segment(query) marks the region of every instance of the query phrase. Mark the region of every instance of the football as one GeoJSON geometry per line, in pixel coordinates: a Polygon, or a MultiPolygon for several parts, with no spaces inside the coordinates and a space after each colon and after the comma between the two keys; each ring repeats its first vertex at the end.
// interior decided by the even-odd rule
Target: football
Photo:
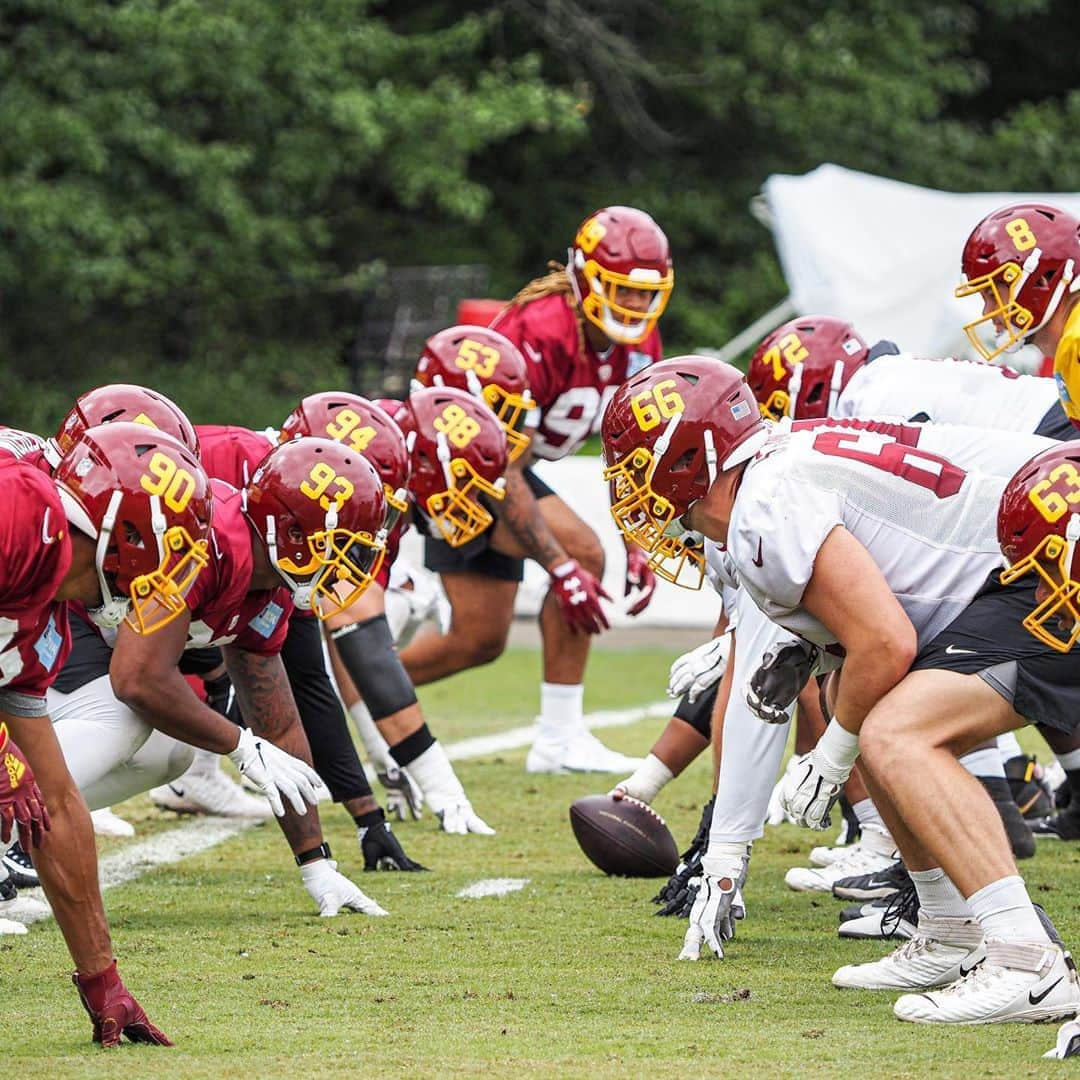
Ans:
{"type": "Polygon", "coordinates": [[[616,799],[606,793],[579,798],[570,806],[570,819],[574,834],[583,852],[594,865],[606,874],[627,877],[668,877],[678,864],[678,853],[675,841],[663,818],[644,802],[628,797],[616,799]]]}

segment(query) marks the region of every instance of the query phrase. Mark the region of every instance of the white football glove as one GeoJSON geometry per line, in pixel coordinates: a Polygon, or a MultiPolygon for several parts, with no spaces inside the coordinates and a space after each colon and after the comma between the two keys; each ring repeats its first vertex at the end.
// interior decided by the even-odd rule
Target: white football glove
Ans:
{"type": "Polygon", "coordinates": [[[388,912],[366,895],[351,881],[337,870],[336,860],[320,859],[300,867],[303,882],[309,894],[318,906],[320,917],[334,917],[343,909],[373,916],[386,916],[388,912]]]}
{"type": "Polygon", "coordinates": [[[324,787],[320,778],[312,767],[244,728],[241,732],[237,747],[227,755],[241,774],[249,780],[267,797],[276,816],[281,817],[286,813],[282,798],[287,799],[297,815],[305,815],[309,804],[314,805],[318,802],[320,789],[324,787]]]}
{"type": "Polygon", "coordinates": [[[829,814],[850,774],[852,766],[839,767],[831,763],[816,746],[812,751],[796,759],[794,766],[790,765],[781,783],[780,803],[796,824],[820,831],[830,826],[831,820],[829,814]]]}
{"type": "Polygon", "coordinates": [[[424,799],[422,791],[406,770],[396,765],[391,765],[379,770],[376,775],[386,791],[385,800],[387,813],[396,815],[398,821],[405,821],[410,818],[417,820],[421,818],[424,799]]]}
{"type": "Polygon", "coordinates": [[[695,702],[698,697],[716,683],[723,675],[727,665],[730,648],[730,634],[723,634],[680,656],[671,666],[667,694],[675,699],[686,693],[690,703],[695,702]]]}
{"type": "Polygon", "coordinates": [[[678,960],[699,960],[703,942],[719,960],[724,957],[723,942],[735,937],[735,921],[746,917],[745,906],[739,886],[731,876],[718,877],[704,873],[700,878],[696,879],[699,883],[697,894],[689,918],[689,923],[678,960]]]}
{"type": "Polygon", "coordinates": [[[474,834],[481,835],[495,835],[496,831],[492,828],[476,814],[468,800],[463,802],[452,804],[437,812],[443,831],[451,834],[460,835],[474,834]]]}

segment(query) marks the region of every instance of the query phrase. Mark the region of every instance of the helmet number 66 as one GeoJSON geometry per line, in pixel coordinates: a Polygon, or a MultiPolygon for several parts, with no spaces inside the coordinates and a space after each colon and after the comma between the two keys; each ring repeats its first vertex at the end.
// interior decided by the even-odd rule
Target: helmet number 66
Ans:
{"type": "Polygon", "coordinates": [[[642,432],[651,431],[665,421],[684,411],[685,407],[683,400],[675,388],[677,384],[674,379],[666,379],[659,382],[653,387],[640,392],[631,398],[631,409],[638,426],[642,432]]]}

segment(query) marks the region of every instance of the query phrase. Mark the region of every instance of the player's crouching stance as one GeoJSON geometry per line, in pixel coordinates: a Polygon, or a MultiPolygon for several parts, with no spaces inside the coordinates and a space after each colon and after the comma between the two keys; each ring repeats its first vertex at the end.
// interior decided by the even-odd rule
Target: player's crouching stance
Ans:
{"type": "Polygon", "coordinates": [[[172,438],[137,424],[115,424],[85,431],[57,464],[54,478],[30,464],[3,457],[0,463],[0,504],[6,509],[0,527],[5,557],[0,562],[0,736],[3,782],[0,786],[1,833],[6,838],[14,817],[24,843],[33,844],[35,866],[77,969],[74,980],[92,1022],[94,1042],[114,1047],[124,1034],[132,1041],[171,1045],[167,1037],[153,1025],[119,977],[100,894],[95,846],[89,812],[69,771],[47,715],[45,693],[70,646],[65,601],[76,600],[129,621],[132,634],[157,633],[179,606],[206,561],[205,538],[209,523],[208,483],[195,458],[172,438]],[[168,481],[182,472],[184,485],[173,488],[168,481]]]}
{"type": "Polygon", "coordinates": [[[1074,969],[1030,903],[990,797],[956,761],[957,754],[1030,720],[1070,726],[1076,713],[1075,665],[1018,631],[1031,591],[998,584],[997,507],[1009,475],[1046,442],[1032,436],[854,421],[855,429],[828,422],[769,438],[743,379],[730,367],[693,357],[663,363],[619,389],[604,420],[608,474],[623,491],[614,509],[645,543],[655,547],[677,519],[729,547],[744,586],[771,619],[820,645],[841,645],[846,652],[832,723],[786,781],[788,809],[803,823],[821,828],[861,749],[870,791],[911,872],[921,903],[918,935],[885,961],[839,971],[833,979],[840,985],[933,991],[901,997],[894,1010],[901,1019],[955,1024],[1045,1020],[1075,1013],[1080,1001],[1074,969]],[[966,471],[950,455],[988,472],[966,471]]]}

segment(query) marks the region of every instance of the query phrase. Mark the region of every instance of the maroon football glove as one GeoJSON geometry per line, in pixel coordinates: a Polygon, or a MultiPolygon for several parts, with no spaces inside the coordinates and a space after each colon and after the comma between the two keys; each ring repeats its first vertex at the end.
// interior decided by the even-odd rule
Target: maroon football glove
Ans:
{"type": "Polygon", "coordinates": [[[132,1042],[168,1046],[173,1045],[166,1035],[151,1023],[143,1009],[123,984],[115,960],[104,971],[92,976],[83,976],[76,972],[72,977],[84,1006],[93,1023],[93,1041],[105,1047],[119,1046],[122,1034],[132,1042]]]}
{"type": "Polygon", "coordinates": [[[600,603],[600,598],[612,599],[605,591],[599,579],[586,570],[575,560],[569,560],[551,571],[551,586],[566,624],[577,633],[597,634],[610,627],[600,603]]]}
{"type": "Polygon", "coordinates": [[[627,610],[627,615],[634,616],[641,614],[648,606],[656,589],[656,577],[650,566],[647,553],[635,544],[627,544],[626,549],[626,575],[624,597],[628,597],[635,589],[641,594],[637,601],[627,610]]]}
{"type": "Polygon", "coordinates": [[[0,723],[0,840],[7,844],[11,837],[13,823],[18,825],[20,838],[25,847],[39,846],[51,825],[43,797],[35,781],[33,771],[19,747],[10,739],[6,724],[0,723]]]}

